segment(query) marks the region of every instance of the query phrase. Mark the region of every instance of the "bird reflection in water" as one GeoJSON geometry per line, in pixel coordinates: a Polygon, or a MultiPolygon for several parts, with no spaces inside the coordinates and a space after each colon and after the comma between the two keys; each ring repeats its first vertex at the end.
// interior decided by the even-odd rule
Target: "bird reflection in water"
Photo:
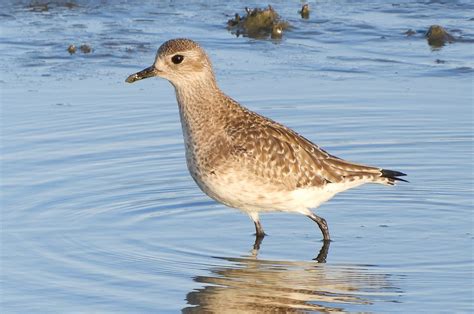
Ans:
{"type": "Polygon", "coordinates": [[[217,266],[210,269],[211,276],[196,276],[193,280],[205,286],[189,292],[186,297],[188,306],[183,309],[183,313],[258,313],[267,312],[304,313],[308,311],[330,313],[344,313],[348,311],[365,311],[367,306],[377,302],[398,302],[401,291],[392,285],[388,279],[389,275],[377,272],[369,266],[351,265],[330,265],[324,264],[329,248],[329,242],[324,242],[315,261],[304,262],[260,260],[256,257],[262,240],[257,239],[251,255],[238,258],[218,258],[229,262],[229,266],[217,266]]]}
{"type": "MultiPolygon", "coordinates": [[[[323,243],[321,248],[318,254],[313,260],[314,260],[319,263],[326,263],[327,256],[329,251],[330,241],[331,240],[323,240],[322,243],[323,243]]],[[[256,236],[252,251],[251,252],[253,257],[257,257],[260,246],[264,238],[263,236],[256,236]]]]}

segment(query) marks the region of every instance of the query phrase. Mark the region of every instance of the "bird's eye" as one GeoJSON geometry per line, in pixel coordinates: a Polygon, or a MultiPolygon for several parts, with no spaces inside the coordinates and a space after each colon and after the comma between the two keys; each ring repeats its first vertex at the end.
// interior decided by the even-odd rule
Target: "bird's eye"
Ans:
{"type": "Polygon", "coordinates": [[[176,54],[178,55],[174,55],[171,59],[174,64],[179,64],[184,60],[184,56],[182,55],[176,54]]]}

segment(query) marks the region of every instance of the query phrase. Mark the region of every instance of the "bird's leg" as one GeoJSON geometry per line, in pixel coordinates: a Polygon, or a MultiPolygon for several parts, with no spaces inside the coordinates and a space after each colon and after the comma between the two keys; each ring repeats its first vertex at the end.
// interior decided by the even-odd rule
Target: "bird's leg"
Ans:
{"type": "Polygon", "coordinates": [[[325,241],[330,241],[330,238],[329,231],[327,223],[325,219],[318,216],[311,212],[311,213],[307,215],[308,217],[317,223],[323,235],[324,242],[325,241]]]}
{"type": "Polygon", "coordinates": [[[256,233],[257,234],[255,234],[257,238],[263,238],[265,235],[265,233],[261,224],[259,220],[259,214],[255,212],[250,212],[252,213],[249,213],[250,218],[252,219],[255,225],[256,233]]]}
{"type": "Polygon", "coordinates": [[[329,251],[330,241],[328,240],[323,240],[323,245],[320,250],[318,255],[313,259],[315,260],[319,263],[326,263],[327,256],[329,251]]]}
{"type": "Polygon", "coordinates": [[[251,219],[253,220],[255,227],[256,232],[255,235],[255,240],[252,253],[255,257],[258,253],[259,248],[260,250],[260,245],[265,235],[265,233],[261,224],[259,220],[259,214],[256,212],[249,212],[248,214],[251,219]]]}
{"type": "Polygon", "coordinates": [[[266,235],[260,222],[260,221],[256,220],[258,221],[254,221],[255,226],[256,230],[256,234],[255,234],[257,238],[262,238],[266,235]]]}
{"type": "Polygon", "coordinates": [[[263,236],[257,236],[256,235],[255,240],[253,247],[253,255],[257,255],[260,248],[260,246],[264,238],[263,236]]]}

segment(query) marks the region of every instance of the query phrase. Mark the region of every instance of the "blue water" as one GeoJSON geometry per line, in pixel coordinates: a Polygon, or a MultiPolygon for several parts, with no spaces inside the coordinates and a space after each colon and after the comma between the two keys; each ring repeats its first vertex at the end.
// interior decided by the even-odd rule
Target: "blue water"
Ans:
{"type": "Polygon", "coordinates": [[[474,27],[471,13],[474,7],[469,1],[342,1],[311,1],[312,12],[309,21],[299,17],[300,2],[275,1],[272,6],[294,26],[278,41],[236,37],[225,29],[226,21],[246,6],[258,6],[256,2],[229,1],[225,4],[205,2],[112,2],[104,1],[52,2],[45,8],[39,1],[6,1],[0,14],[1,159],[1,313],[94,312],[260,312],[264,311],[303,312],[473,312],[473,53],[474,27]],[[210,54],[221,89],[251,109],[286,124],[335,155],[356,162],[407,172],[410,183],[391,187],[367,185],[339,195],[315,211],[328,221],[333,239],[324,265],[313,260],[322,249],[321,235],[315,224],[304,216],[278,213],[263,215],[262,222],[267,234],[258,251],[254,249],[254,226],[247,216],[212,201],[199,190],[187,172],[179,118],[173,88],[165,80],[151,79],[127,85],[124,80],[130,74],[151,65],[158,45],[174,36],[196,39],[210,54]],[[430,47],[422,34],[433,24],[441,24],[460,40],[437,49],[430,47]],[[68,45],[90,44],[93,52],[68,54],[68,45]],[[403,34],[407,29],[418,31],[413,37],[403,34]]]}

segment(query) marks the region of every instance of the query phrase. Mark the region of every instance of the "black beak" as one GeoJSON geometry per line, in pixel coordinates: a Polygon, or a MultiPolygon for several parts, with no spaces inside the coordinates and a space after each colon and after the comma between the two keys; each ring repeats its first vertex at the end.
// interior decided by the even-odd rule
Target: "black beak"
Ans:
{"type": "Polygon", "coordinates": [[[151,77],[157,76],[158,70],[153,66],[151,66],[141,71],[131,75],[125,80],[128,83],[132,83],[136,81],[151,77]]]}

